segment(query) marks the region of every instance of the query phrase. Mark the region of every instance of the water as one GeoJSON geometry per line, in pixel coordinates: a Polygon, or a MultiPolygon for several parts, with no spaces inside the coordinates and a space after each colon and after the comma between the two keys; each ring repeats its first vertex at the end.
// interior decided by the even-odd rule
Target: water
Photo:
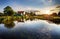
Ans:
{"type": "Polygon", "coordinates": [[[60,25],[52,23],[50,23],[45,20],[34,20],[32,21],[28,20],[23,22],[14,21],[14,23],[15,25],[11,27],[6,26],[5,24],[0,24],[0,39],[60,39],[60,25]]]}

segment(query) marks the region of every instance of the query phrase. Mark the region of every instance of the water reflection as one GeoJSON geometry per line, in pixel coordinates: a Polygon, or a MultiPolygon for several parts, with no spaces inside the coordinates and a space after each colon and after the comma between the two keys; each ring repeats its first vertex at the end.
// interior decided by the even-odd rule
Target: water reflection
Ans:
{"type": "Polygon", "coordinates": [[[24,22],[28,20],[32,21],[36,19],[19,19],[16,21],[20,22],[24,22]]]}
{"type": "Polygon", "coordinates": [[[0,25],[0,33],[3,33],[1,34],[0,34],[1,38],[2,38],[6,39],[4,38],[8,39],[6,38],[10,39],[14,39],[12,38],[17,39],[53,39],[57,38],[58,39],[59,38],[60,39],[59,35],[60,37],[60,25],[53,24],[49,24],[46,20],[34,19],[32,20],[28,19],[30,20],[23,19],[21,20],[17,21],[19,20],[15,21],[6,21],[4,22],[4,26],[2,25],[0,25]],[[10,28],[11,28],[13,29],[9,29],[10,28]],[[23,21],[24,21],[24,22],[23,23],[23,21]],[[14,27],[15,28],[13,28],[13,27],[14,27]],[[7,28],[7,29],[6,30],[6,28],[7,28]]]}
{"type": "MultiPolygon", "coordinates": [[[[14,20],[8,19],[10,20],[7,19],[3,19],[5,20],[0,20],[0,24],[2,24],[3,23],[6,28],[13,28],[15,25],[14,20]]],[[[15,20],[19,23],[20,22],[24,22],[28,20],[33,21],[35,19],[17,19],[19,20],[15,20]]]]}
{"type": "Polygon", "coordinates": [[[16,25],[15,24],[14,22],[9,22],[11,23],[6,23],[4,24],[6,28],[12,28],[16,25]]]}
{"type": "Polygon", "coordinates": [[[60,24],[60,19],[52,19],[54,20],[49,20],[51,23],[60,24]]]}
{"type": "MultiPolygon", "coordinates": [[[[9,19],[11,20],[6,19],[4,20],[0,19],[0,24],[3,23],[4,24],[6,28],[13,28],[15,25],[14,20],[9,19]]],[[[27,21],[28,20],[32,21],[37,20],[35,19],[31,18],[33,19],[19,19],[15,21],[19,22],[23,22],[23,23],[27,21]]],[[[60,20],[52,20],[54,21],[50,20],[52,21],[47,20],[48,23],[54,23],[59,24],[60,22],[60,20]]],[[[36,19],[38,20],[40,20],[40,19],[36,19]]]]}

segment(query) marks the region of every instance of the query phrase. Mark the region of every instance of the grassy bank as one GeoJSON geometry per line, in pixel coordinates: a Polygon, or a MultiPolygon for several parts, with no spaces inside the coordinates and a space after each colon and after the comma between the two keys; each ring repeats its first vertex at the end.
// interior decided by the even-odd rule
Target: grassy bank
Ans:
{"type": "Polygon", "coordinates": [[[22,20],[25,19],[25,20],[32,19],[30,20],[36,19],[47,20],[54,22],[58,22],[57,23],[59,22],[60,24],[60,17],[57,16],[53,17],[55,16],[51,17],[39,16],[0,16],[0,23],[6,23],[7,21],[8,24],[12,22],[13,21],[21,21],[22,18],[22,20]]]}

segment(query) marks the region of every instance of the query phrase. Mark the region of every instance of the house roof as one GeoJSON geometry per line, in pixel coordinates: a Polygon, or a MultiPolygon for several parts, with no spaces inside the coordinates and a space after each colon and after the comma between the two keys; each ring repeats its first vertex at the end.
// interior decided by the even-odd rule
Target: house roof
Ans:
{"type": "Polygon", "coordinates": [[[25,11],[18,11],[18,13],[23,13],[25,11]]]}

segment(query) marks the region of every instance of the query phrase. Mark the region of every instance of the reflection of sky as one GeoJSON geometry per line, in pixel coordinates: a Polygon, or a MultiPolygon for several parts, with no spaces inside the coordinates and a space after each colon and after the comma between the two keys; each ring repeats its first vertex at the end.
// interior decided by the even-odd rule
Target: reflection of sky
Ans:
{"type": "Polygon", "coordinates": [[[14,10],[26,9],[26,8],[30,9],[30,8],[34,9],[37,8],[41,8],[49,6],[53,6],[58,5],[60,4],[60,0],[0,0],[0,10],[1,12],[3,8],[9,5],[9,6],[13,7],[14,10]]]}
{"type": "MultiPolygon", "coordinates": [[[[41,30],[45,30],[43,32],[47,30],[47,31],[51,32],[49,31],[53,31],[59,33],[60,31],[60,25],[54,24],[49,24],[48,22],[40,20],[39,21],[35,20],[36,21],[26,21],[25,23],[21,22],[17,23],[19,22],[15,22],[15,27],[11,29],[13,30],[16,29],[25,28],[29,30],[32,30],[30,29],[40,31],[41,30]]],[[[4,27],[4,25],[0,24],[0,30],[11,30],[9,29],[4,27]]]]}
{"type": "MultiPolygon", "coordinates": [[[[17,33],[18,34],[23,31],[24,32],[26,33],[31,32],[34,34],[34,31],[36,33],[40,33],[38,34],[42,33],[46,35],[50,36],[50,34],[56,35],[59,36],[60,34],[60,25],[54,24],[53,23],[49,24],[47,21],[39,20],[29,21],[29,20],[25,22],[20,22],[18,23],[17,21],[13,23],[15,23],[15,27],[10,29],[9,29],[3,26],[5,25],[1,24],[0,25],[0,34],[6,33],[10,32],[9,33],[15,33],[13,34],[17,33]]],[[[9,34],[9,35],[10,35],[11,34],[9,34]]]]}

